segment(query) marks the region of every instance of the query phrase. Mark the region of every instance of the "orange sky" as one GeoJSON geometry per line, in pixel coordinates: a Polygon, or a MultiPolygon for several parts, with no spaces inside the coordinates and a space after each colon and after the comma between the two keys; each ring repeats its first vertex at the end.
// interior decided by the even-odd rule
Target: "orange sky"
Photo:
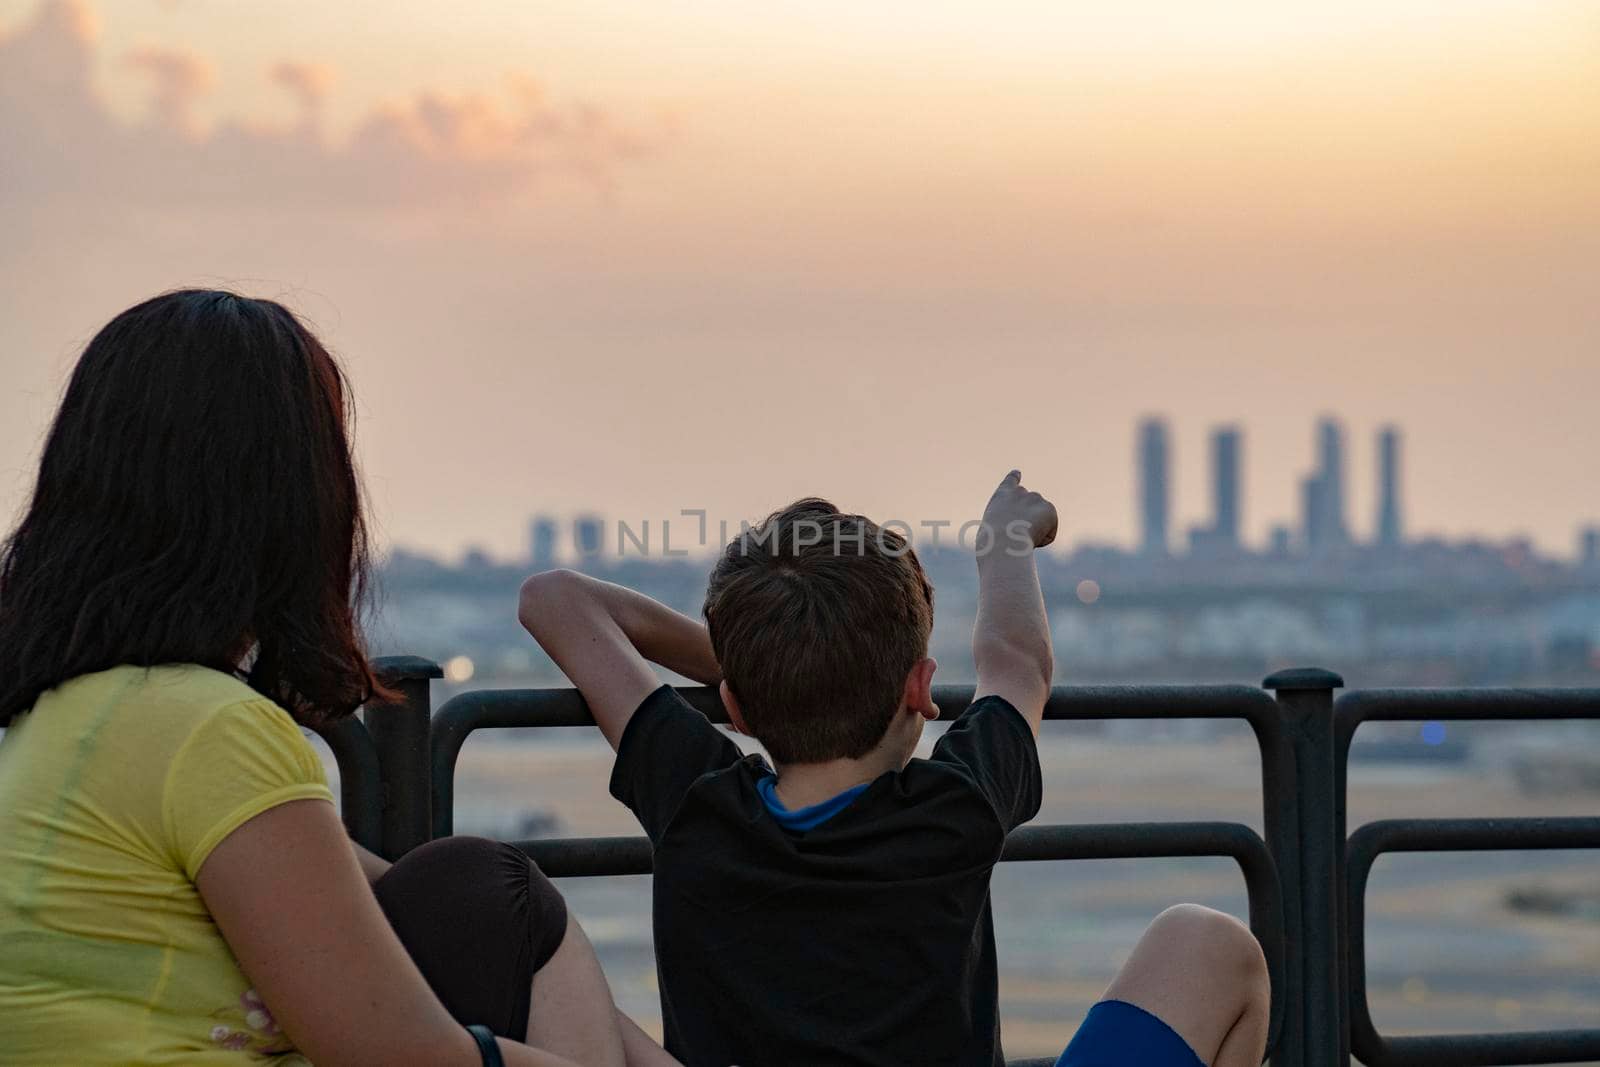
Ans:
{"type": "Polygon", "coordinates": [[[1169,413],[1177,432],[1180,519],[1205,517],[1205,427],[1222,419],[1245,424],[1248,533],[1294,516],[1294,481],[1311,463],[1313,417],[1334,410],[1350,424],[1353,520],[1369,526],[1373,427],[1397,419],[1407,429],[1408,519],[1417,532],[1526,534],[1567,553],[1578,521],[1600,521],[1600,429],[1600,5],[1556,2],[1132,3],[1102,4],[614,2],[202,0],[0,3],[0,368],[0,511],[19,505],[62,377],[87,335],[123,305],[171,285],[225,283],[286,299],[311,318],[351,366],[361,400],[360,444],[382,533],[403,543],[516,551],[528,511],[590,508],[635,519],[697,506],[737,520],[807,491],[908,521],[966,517],[1012,464],[1061,502],[1069,540],[1132,536],[1132,423],[1145,412],[1169,413]]]}

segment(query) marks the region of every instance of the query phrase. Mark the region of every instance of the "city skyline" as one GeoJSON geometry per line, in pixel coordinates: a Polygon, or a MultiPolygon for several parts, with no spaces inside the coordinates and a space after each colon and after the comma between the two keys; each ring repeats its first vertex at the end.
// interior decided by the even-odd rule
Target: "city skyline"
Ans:
{"type": "MultiPolygon", "coordinates": [[[[1315,420],[1316,463],[1299,481],[1301,509],[1294,516],[1272,516],[1265,538],[1253,540],[1243,535],[1245,506],[1241,488],[1246,461],[1245,426],[1236,420],[1212,426],[1207,431],[1210,497],[1209,521],[1189,526],[1183,539],[1176,539],[1171,526],[1173,436],[1166,416],[1146,415],[1136,421],[1132,467],[1136,517],[1136,537],[1114,547],[1148,559],[1181,556],[1214,560],[1246,555],[1317,559],[1354,547],[1394,552],[1415,544],[1438,541],[1463,545],[1495,540],[1469,536],[1456,540],[1407,536],[1403,457],[1404,428],[1388,422],[1375,429],[1372,522],[1369,528],[1353,529],[1347,521],[1347,440],[1342,419],[1326,413],[1315,420]]],[[[529,518],[526,560],[536,568],[565,562],[592,563],[606,556],[699,555],[717,551],[723,534],[749,519],[717,518],[700,509],[687,509],[674,515],[605,517],[589,509],[563,518],[540,511],[529,518]],[[677,539],[669,532],[676,522],[677,539]]],[[[903,523],[918,544],[969,546],[959,538],[962,520],[878,516],[875,521],[903,523]]],[[[1550,556],[1588,566],[1600,563],[1600,524],[1575,519],[1572,551],[1550,556]]],[[[1105,548],[1104,542],[1064,537],[1060,549],[1105,548]]],[[[479,546],[469,546],[467,552],[486,561],[492,557],[479,546]]],[[[1509,538],[1497,543],[1516,544],[1522,539],[1509,538]]]]}

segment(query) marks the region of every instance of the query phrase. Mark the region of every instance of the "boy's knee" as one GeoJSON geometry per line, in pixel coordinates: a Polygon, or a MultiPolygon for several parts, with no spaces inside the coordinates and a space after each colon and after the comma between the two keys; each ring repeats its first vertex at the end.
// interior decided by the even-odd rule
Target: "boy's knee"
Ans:
{"type": "Polygon", "coordinates": [[[1151,933],[1217,978],[1231,980],[1248,991],[1266,987],[1268,980],[1268,969],[1260,944],[1248,927],[1233,916],[1196,904],[1186,903],[1173,906],[1162,912],[1152,924],[1151,933]]]}

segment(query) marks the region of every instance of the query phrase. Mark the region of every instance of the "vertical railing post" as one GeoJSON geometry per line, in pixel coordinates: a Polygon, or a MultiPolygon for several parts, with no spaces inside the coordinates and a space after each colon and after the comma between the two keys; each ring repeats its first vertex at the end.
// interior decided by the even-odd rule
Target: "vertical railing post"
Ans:
{"type": "Polygon", "coordinates": [[[382,786],[382,855],[392,861],[429,839],[431,831],[430,733],[431,715],[430,681],[442,677],[442,669],[435,663],[419,656],[380,657],[374,664],[385,685],[399,692],[401,700],[391,703],[370,703],[363,711],[363,718],[378,753],[382,786]]]}
{"type": "Polygon", "coordinates": [[[1280,713],[1270,722],[1271,729],[1256,727],[1262,762],[1263,838],[1272,857],[1279,884],[1282,905],[1283,961],[1277,980],[1281,985],[1281,995],[1275,998],[1277,1014],[1277,1035],[1270,1052],[1271,1067],[1304,1067],[1303,961],[1301,936],[1300,839],[1297,793],[1296,755],[1292,739],[1280,713]]]}
{"type": "Polygon", "coordinates": [[[381,772],[375,746],[363,725],[353,717],[347,717],[330,724],[319,726],[318,731],[333,752],[339,768],[341,817],[352,839],[367,849],[377,852],[382,850],[381,808],[381,772]]]}
{"type": "Polygon", "coordinates": [[[1344,943],[1338,920],[1338,885],[1343,847],[1337,831],[1333,693],[1344,681],[1333,672],[1317,668],[1300,668],[1274,672],[1262,684],[1275,692],[1295,754],[1298,852],[1299,929],[1288,931],[1290,939],[1299,943],[1297,955],[1301,969],[1302,1015],[1299,1019],[1303,1067],[1343,1067],[1345,1008],[1341,991],[1339,957],[1344,943]]]}

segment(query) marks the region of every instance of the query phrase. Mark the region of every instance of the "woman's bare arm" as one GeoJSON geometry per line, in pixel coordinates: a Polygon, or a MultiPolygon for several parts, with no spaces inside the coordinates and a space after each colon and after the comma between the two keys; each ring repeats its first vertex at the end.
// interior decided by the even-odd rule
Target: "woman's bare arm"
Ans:
{"type": "Polygon", "coordinates": [[[668,1053],[624,1013],[617,1011],[617,1018],[623,1041],[627,1067],[681,1067],[679,1061],[668,1053]]]}
{"type": "MultiPolygon", "coordinates": [[[[282,1030],[305,1056],[322,1067],[361,1067],[403,1064],[475,1067],[482,1062],[473,1039],[435,997],[382,914],[332,805],[322,800],[298,800],[275,807],[246,822],[218,844],[200,869],[196,883],[207,907],[240,964],[282,1030]]],[[[507,1067],[577,1067],[564,1058],[501,1039],[501,1047],[507,1067]]]]}
{"type": "Polygon", "coordinates": [[[377,855],[355,841],[350,841],[359,865],[366,880],[370,884],[374,884],[388,871],[392,864],[388,861],[377,855]]]}

